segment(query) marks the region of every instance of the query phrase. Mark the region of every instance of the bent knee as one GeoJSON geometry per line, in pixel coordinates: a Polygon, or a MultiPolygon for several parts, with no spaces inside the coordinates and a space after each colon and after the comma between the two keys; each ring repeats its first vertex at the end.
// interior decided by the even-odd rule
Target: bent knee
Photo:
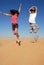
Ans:
{"type": "Polygon", "coordinates": [[[13,31],[13,33],[15,36],[17,32],[13,31]]]}
{"type": "Polygon", "coordinates": [[[18,33],[15,32],[12,34],[16,35],[18,33]]]}

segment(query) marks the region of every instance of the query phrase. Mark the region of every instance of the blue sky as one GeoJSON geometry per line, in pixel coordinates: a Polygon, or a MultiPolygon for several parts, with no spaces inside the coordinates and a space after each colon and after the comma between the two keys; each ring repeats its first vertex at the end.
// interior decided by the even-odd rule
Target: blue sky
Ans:
{"type": "MultiPolygon", "coordinates": [[[[25,38],[30,38],[31,36],[29,32],[29,24],[28,20],[29,16],[28,9],[32,6],[34,5],[38,7],[38,14],[36,20],[37,24],[38,23],[40,27],[39,33],[38,31],[40,37],[44,37],[44,0],[1,0],[0,3],[0,12],[11,13],[9,12],[11,8],[12,9],[18,9],[18,8],[21,2],[22,4],[22,8],[18,19],[19,25],[19,33],[21,38],[27,37],[25,38]]],[[[5,16],[0,14],[0,38],[3,37],[13,37],[11,38],[15,37],[12,32],[11,19],[11,17],[5,16]]]]}

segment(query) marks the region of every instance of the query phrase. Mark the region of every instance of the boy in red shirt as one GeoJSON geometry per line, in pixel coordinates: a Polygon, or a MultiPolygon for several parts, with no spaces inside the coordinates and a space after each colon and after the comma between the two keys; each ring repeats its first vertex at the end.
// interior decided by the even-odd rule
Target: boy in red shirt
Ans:
{"type": "Polygon", "coordinates": [[[17,39],[16,44],[17,42],[20,46],[19,36],[18,31],[18,16],[19,16],[22,5],[21,3],[20,6],[18,10],[13,10],[15,9],[10,10],[10,14],[5,13],[1,12],[0,13],[1,14],[5,15],[6,16],[11,16],[12,18],[12,26],[13,34],[16,35],[17,39]]]}

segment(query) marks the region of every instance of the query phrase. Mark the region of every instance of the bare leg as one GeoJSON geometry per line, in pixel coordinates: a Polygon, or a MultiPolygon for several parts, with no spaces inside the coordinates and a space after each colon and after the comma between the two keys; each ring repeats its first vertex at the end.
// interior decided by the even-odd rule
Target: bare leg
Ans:
{"type": "Polygon", "coordinates": [[[15,34],[17,38],[17,41],[16,41],[19,45],[20,46],[19,34],[18,33],[18,28],[14,28],[16,29],[13,31],[14,36],[15,34]]]}

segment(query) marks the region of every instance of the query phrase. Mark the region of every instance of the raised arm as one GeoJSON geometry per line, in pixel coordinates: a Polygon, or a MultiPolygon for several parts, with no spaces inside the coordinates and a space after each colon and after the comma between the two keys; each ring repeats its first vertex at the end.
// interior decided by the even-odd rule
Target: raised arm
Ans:
{"type": "Polygon", "coordinates": [[[22,6],[22,4],[20,4],[18,11],[20,13],[22,6]]]}
{"type": "Polygon", "coordinates": [[[0,12],[0,14],[2,14],[6,16],[11,16],[11,14],[7,14],[7,13],[0,12]]]}
{"type": "Polygon", "coordinates": [[[28,11],[30,12],[28,13],[32,13],[29,11],[33,8],[31,6],[28,11]]]}

